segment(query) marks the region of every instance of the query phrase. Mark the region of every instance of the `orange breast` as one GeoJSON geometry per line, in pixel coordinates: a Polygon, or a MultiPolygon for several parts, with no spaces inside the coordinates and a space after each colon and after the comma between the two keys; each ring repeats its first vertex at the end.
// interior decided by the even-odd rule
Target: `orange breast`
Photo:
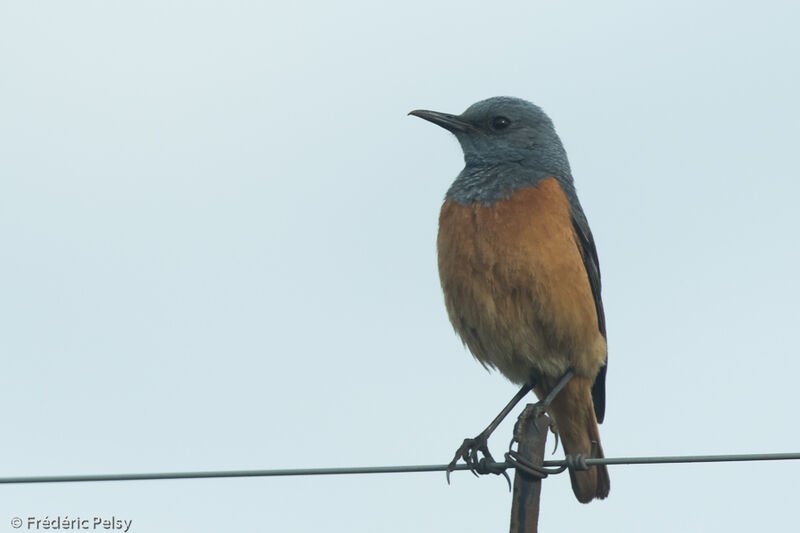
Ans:
{"type": "Polygon", "coordinates": [[[485,365],[497,368],[514,382],[523,383],[531,379],[558,378],[571,366],[578,375],[593,379],[606,356],[606,344],[598,329],[596,312],[589,282],[582,260],[571,221],[569,202],[555,179],[548,178],[537,185],[516,191],[510,199],[498,202],[491,207],[476,203],[466,206],[447,200],[442,207],[437,247],[440,276],[449,317],[454,327],[475,357],[485,365]]]}

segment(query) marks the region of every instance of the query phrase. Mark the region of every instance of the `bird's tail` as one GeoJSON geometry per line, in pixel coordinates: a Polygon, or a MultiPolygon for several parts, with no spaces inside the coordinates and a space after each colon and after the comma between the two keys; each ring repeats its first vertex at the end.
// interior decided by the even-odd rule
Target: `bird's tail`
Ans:
{"type": "MultiPolygon", "coordinates": [[[[569,455],[583,454],[591,458],[592,442],[597,442],[594,458],[604,458],[591,395],[592,380],[575,376],[554,399],[549,410],[555,420],[556,425],[565,453],[569,455]]],[[[596,465],[585,471],[570,470],[570,474],[573,490],[580,503],[587,503],[596,498],[602,499],[608,496],[610,488],[609,474],[605,465],[596,465]]]]}

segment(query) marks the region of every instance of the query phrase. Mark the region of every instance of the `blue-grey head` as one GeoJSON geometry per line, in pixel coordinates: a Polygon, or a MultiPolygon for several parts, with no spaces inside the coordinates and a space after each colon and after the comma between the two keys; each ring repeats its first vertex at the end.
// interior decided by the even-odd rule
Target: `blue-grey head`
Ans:
{"type": "Polygon", "coordinates": [[[506,197],[521,187],[530,186],[547,177],[555,177],[567,189],[572,189],[572,179],[566,153],[550,119],[538,106],[522,99],[510,97],[493,97],[474,104],[460,115],[456,115],[426,110],[414,110],[409,113],[445,128],[456,136],[464,152],[465,167],[448,192],[447,198],[466,204],[474,201],[489,204],[506,197]]]}

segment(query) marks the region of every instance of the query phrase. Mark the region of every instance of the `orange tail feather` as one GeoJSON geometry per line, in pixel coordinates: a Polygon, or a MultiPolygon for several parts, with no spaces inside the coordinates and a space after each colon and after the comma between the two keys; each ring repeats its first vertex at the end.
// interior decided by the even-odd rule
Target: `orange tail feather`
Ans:
{"type": "MultiPolygon", "coordinates": [[[[571,455],[582,453],[589,457],[591,452],[592,442],[596,442],[597,446],[594,457],[599,458],[604,457],[591,395],[592,381],[585,378],[574,377],[554,399],[549,410],[554,419],[565,453],[571,455]]],[[[596,498],[602,499],[608,496],[610,488],[610,481],[606,466],[595,466],[586,471],[570,471],[572,487],[577,499],[582,503],[587,503],[596,498]]]]}

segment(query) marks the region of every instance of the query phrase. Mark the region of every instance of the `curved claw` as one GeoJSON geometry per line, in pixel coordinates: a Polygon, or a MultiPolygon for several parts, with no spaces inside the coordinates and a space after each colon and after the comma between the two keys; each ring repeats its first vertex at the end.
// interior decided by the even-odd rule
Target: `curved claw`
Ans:
{"type": "Polygon", "coordinates": [[[511,481],[504,467],[500,469],[493,465],[499,464],[494,459],[488,448],[487,437],[480,435],[473,439],[467,438],[457,450],[452,460],[448,465],[446,472],[446,478],[449,485],[450,481],[450,473],[454,471],[459,459],[463,459],[471,472],[477,477],[481,474],[502,474],[505,478],[511,491],[511,481]]]}
{"type": "Polygon", "coordinates": [[[542,433],[542,431],[548,431],[546,426],[543,430],[539,425],[539,418],[543,415],[547,415],[547,407],[538,402],[539,403],[533,404],[533,411],[530,416],[532,416],[534,426],[538,433],[542,433]]]}
{"type": "MultiPolygon", "coordinates": [[[[474,447],[476,439],[465,439],[462,444],[457,450],[453,458],[446,469],[446,475],[447,483],[450,484],[450,473],[455,470],[455,467],[459,459],[463,459],[467,464],[471,466],[470,458],[470,454],[474,447]]],[[[477,475],[473,470],[473,474],[477,475]]]]}
{"type": "Polygon", "coordinates": [[[482,453],[487,458],[491,458],[491,454],[489,453],[487,444],[485,439],[479,436],[473,439],[468,438],[464,440],[462,444],[456,451],[454,456],[447,469],[448,478],[449,480],[449,473],[453,471],[459,459],[463,459],[465,463],[469,466],[471,471],[477,476],[477,472],[481,458],[478,452],[482,453]]]}

